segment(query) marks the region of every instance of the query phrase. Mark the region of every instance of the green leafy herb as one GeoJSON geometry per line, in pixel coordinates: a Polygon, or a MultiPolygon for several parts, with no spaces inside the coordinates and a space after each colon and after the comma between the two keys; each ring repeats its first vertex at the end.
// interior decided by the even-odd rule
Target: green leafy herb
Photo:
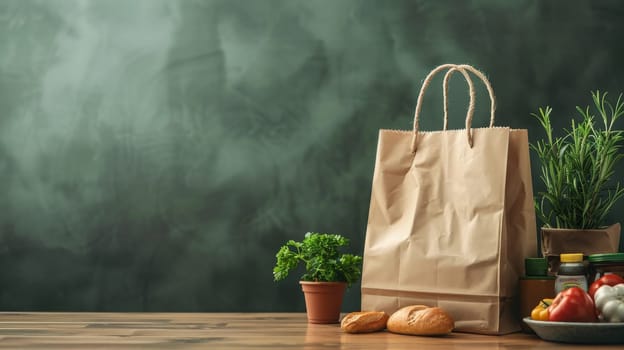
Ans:
{"type": "Polygon", "coordinates": [[[341,254],[339,249],[348,245],[349,240],[341,235],[333,234],[325,234],[308,232],[302,242],[297,242],[293,240],[289,240],[285,245],[281,247],[276,255],[277,261],[273,271],[274,280],[277,281],[285,279],[291,271],[297,267],[300,262],[305,264],[306,272],[300,279],[304,281],[346,282],[350,285],[358,280],[361,276],[361,267],[362,259],[360,256],[349,254],[341,254]]]}
{"type": "Polygon", "coordinates": [[[605,219],[612,207],[624,194],[624,190],[619,183],[613,184],[612,180],[617,162],[624,156],[620,151],[624,137],[624,131],[615,129],[614,124],[624,113],[624,104],[621,93],[614,105],[606,99],[607,93],[602,94],[597,91],[592,93],[595,110],[602,121],[602,128],[595,124],[596,117],[589,108],[576,108],[583,119],[579,122],[571,121],[571,129],[564,129],[564,136],[554,137],[551,122],[552,109],[548,107],[539,109],[539,114],[533,114],[540,122],[546,133],[546,139],[538,141],[530,146],[541,159],[541,179],[545,185],[545,191],[538,193],[535,204],[538,215],[546,227],[586,229],[605,227],[605,219]]]}

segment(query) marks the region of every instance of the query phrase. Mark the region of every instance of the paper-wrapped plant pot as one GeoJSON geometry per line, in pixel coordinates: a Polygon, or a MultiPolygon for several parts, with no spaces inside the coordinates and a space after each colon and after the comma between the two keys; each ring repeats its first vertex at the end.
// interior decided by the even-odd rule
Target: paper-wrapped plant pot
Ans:
{"type": "Polygon", "coordinates": [[[603,229],[580,230],[576,229],[541,228],[541,247],[543,256],[557,256],[563,253],[582,253],[586,255],[606,253],[618,253],[621,228],[619,222],[603,229]]]}
{"type": "Polygon", "coordinates": [[[618,253],[621,231],[621,225],[617,223],[602,229],[591,229],[587,230],[571,229],[549,228],[543,227],[541,230],[541,249],[543,256],[548,258],[549,264],[549,271],[556,274],[559,264],[559,255],[565,253],[583,253],[586,257],[593,254],[618,253]]]}

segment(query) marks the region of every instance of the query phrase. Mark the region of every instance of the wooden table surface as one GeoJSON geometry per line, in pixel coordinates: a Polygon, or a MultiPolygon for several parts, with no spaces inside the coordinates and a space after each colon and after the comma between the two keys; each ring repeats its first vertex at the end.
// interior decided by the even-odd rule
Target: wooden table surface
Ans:
{"type": "MultiPolygon", "coordinates": [[[[305,314],[296,313],[22,313],[0,312],[0,349],[211,349],[398,349],[570,349],[595,349],[596,346],[569,345],[542,341],[534,335],[519,333],[503,336],[490,336],[456,333],[443,337],[425,337],[398,335],[385,332],[355,335],[343,333],[338,325],[315,325],[307,323],[305,314]]],[[[600,349],[624,349],[620,346],[600,346],[600,349]]]]}

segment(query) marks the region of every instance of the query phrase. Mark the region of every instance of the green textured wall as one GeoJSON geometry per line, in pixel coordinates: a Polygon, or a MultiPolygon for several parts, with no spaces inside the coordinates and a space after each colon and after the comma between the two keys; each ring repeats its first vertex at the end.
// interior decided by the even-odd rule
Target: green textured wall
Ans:
{"type": "MultiPolygon", "coordinates": [[[[498,97],[498,125],[528,128],[532,139],[542,135],[529,113],[548,103],[555,108],[557,126],[567,125],[576,105],[590,103],[589,90],[624,91],[623,8],[620,1],[326,1],[59,0],[0,0],[0,310],[61,310],[302,311],[304,307],[296,276],[278,284],[271,280],[275,252],[284,240],[301,238],[306,231],[339,232],[351,238],[354,252],[362,253],[378,128],[409,128],[418,90],[426,73],[441,63],[469,63],[488,73],[498,97]]],[[[439,79],[427,98],[422,123],[425,130],[441,127],[439,79]]],[[[451,87],[452,127],[461,127],[466,99],[463,82],[456,78],[451,87]]],[[[486,124],[488,107],[482,88],[475,124],[486,124]]],[[[359,309],[359,285],[349,291],[344,310],[359,309]]],[[[624,220],[624,204],[615,209],[613,220],[624,220]]]]}

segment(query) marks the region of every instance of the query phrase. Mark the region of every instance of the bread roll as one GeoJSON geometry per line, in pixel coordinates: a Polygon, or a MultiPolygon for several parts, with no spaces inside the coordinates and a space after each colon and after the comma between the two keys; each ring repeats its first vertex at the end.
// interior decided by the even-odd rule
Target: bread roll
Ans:
{"type": "Polygon", "coordinates": [[[414,305],[403,307],[391,315],[387,323],[387,328],[390,332],[402,334],[415,335],[444,335],[450,333],[454,327],[454,320],[445,311],[438,307],[428,307],[424,305],[414,305]]]}
{"type": "Polygon", "coordinates": [[[346,315],[342,320],[341,327],[345,332],[352,333],[368,333],[383,330],[386,326],[389,316],[384,312],[367,311],[369,312],[353,312],[346,315]]]}

